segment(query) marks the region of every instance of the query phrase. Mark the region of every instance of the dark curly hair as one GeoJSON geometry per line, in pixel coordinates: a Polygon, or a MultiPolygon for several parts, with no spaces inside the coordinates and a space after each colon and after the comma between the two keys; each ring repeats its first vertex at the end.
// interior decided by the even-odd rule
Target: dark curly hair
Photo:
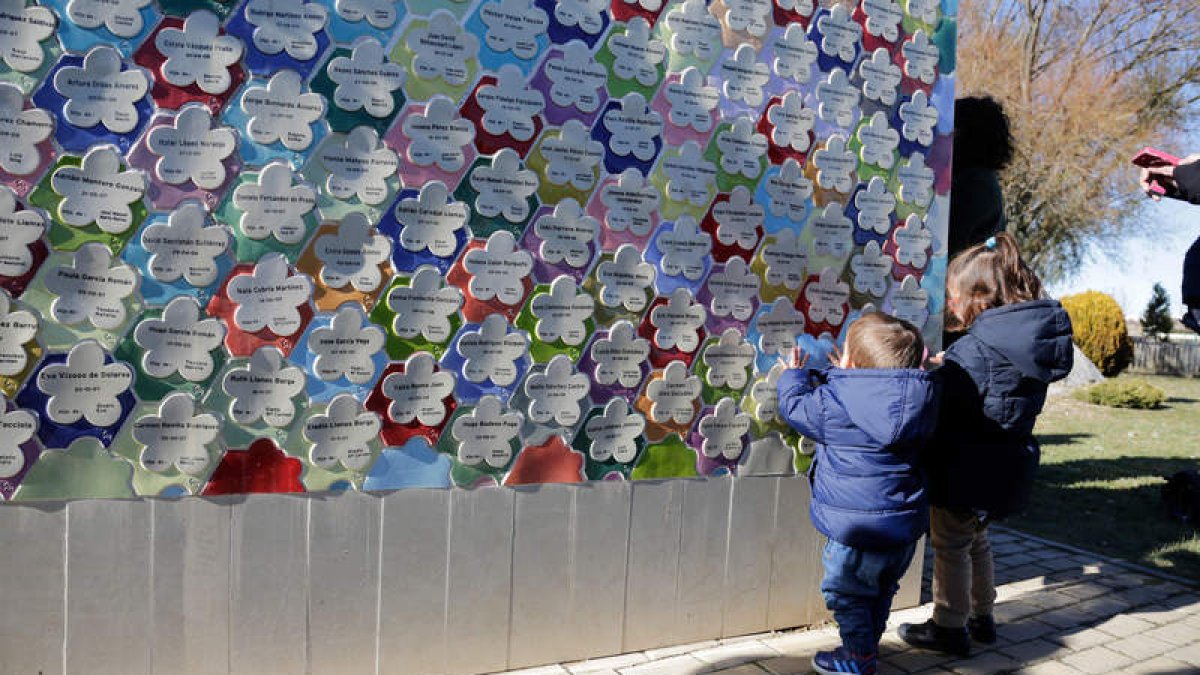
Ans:
{"type": "Polygon", "coordinates": [[[1001,104],[990,96],[958,98],[955,102],[954,163],[959,166],[975,166],[999,171],[1006,167],[1012,159],[1014,150],[1009,121],[1001,104]]]}

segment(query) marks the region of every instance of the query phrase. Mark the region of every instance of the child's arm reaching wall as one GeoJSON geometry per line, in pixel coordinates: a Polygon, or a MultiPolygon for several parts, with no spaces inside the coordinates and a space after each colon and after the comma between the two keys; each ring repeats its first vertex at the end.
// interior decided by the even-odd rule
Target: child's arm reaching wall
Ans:
{"type": "Polygon", "coordinates": [[[781,375],[777,385],[779,413],[796,431],[817,443],[824,443],[825,407],[825,391],[821,384],[819,371],[797,368],[787,370],[781,375]]]}

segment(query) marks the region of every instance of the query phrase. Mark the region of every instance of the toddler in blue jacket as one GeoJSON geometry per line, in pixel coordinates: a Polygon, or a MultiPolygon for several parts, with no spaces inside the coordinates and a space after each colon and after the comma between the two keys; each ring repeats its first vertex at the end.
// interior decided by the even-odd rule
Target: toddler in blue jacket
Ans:
{"type": "Polygon", "coordinates": [[[920,368],[925,352],[921,333],[910,323],[879,313],[863,315],[849,327],[839,365],[822,371],[802,369],[805,359],[795,350],[778,384],[780,412],[795,429],[818,444],[812,470],[813,496],[810,511],[814,526],[829,539],[822,556],[825,569],[821,590],[838,624],[842,647],[815,655],[812,666],[818,673],[850,673],[868,675],[875,673],[878,647],[899,581],[910,564],[918,541],[929,523],[925,478],[916,460],[936,427],[938,399],[933,379],[920,368]]]}

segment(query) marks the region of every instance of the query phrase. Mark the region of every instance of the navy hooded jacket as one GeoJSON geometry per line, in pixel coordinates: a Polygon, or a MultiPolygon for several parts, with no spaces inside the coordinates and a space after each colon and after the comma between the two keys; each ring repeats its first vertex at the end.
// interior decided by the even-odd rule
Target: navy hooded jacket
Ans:
{"type": "Polygon", "coordinates": [[[795,429],[818,444],[812,472],[813,496],[810,512],[815,527],[831,539],[858,549],[879,550],[906,546],[921,537],[929,525],[925,476],[916,464],[920,451],[935,430],[938,400],[932,375],[918,369],[832,369],[821,371],[792,369],[785,371],[778,382],[779,412],[795,429]]]}
{"type": "Polygon", "coordinates": [[[931,503],[937,507],[984,510],[994,520],[1020,512],[1026,505],[1041,451],[1032,434],[1036,418],[1044,406],[1048,384],[1067,376],[1073,364],[1072,329],[1069,316],[1057,301],[1047,299],[1018,303],[984,311],[974,321],[967,332],[945,352],[944,365],[935,372],[943,394],[942,412],[936,434],[923,461],[929,477],[931,503]]]}

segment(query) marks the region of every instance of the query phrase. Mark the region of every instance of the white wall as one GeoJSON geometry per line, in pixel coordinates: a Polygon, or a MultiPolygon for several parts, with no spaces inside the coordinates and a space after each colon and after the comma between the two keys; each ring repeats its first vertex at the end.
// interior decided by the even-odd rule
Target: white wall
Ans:
{"type": "MultiPolygon", "coordinates": [[[[813,623],[826,617],[818,590],[821,540],[808,521],[809,486],[804,477],[726,477],[690,480],[610,482],[478,490],[407,490],[388,494],[258,495],[214,499],[82,501],[53,505],[2,504],[0,515],[0,671],[7,673],[335,673],[470,673],[558,662],[813,623]]],[[[896,601],[897,608],[918,603],[921,562],[919,553],[896,601]]]]}

